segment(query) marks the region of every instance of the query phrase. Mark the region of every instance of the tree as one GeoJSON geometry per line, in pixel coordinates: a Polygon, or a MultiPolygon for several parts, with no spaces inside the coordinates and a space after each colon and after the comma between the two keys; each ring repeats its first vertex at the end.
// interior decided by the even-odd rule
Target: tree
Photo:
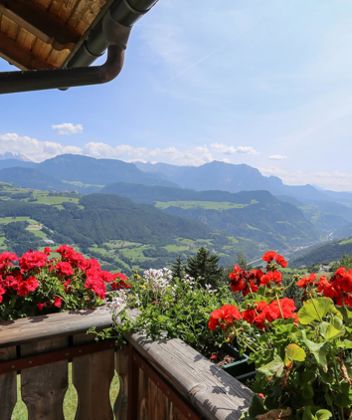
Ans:
{"type": "Polygon", "coordinates": [[[177,278],[179,279],[183,278],[183,277],[185,273],[185,269],[182,258],[181,256],[178,256],[173,264],[172,263],[171,269],[173,278],[177,278]]]}
{"type": "Polygon", "coordinates": [[[244,270],[248,270],[250,268],[246,258],[243,253],[239,253],[238,255],[237,253],[236,263],[244,270]]]}
{"type": "Polygon", "coordinates": [[[219,257],[211,253],[203,247],[198,250],[196,255],[187,259],[185,270],[188,275],[192,277],[203,287],[208,284],[215,288],[218,286],[223,274],[222,268],[218,266],[219,261],[219,257]]]}

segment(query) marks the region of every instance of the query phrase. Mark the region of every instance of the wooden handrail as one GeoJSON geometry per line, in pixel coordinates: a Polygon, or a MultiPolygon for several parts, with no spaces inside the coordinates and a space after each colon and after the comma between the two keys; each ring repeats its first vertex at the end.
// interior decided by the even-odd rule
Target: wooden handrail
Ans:
{"type": "Polygon", "coordinates": [[[239,419],[245,410],[249,407],[253,392],[223,370],[212,363],[198,352],[179,339],[175,339],[164,341],[152,342],[139,335],[134,335],[127,339],[135,350],[169,383],[206,419],[217,420],[232,420],[239,419]]]}
{"type": "MultiPolygon", "coordinates": [[[[163,412],[171,418],[223,420],[238,420],[250,403],[253,393],[246,387],[185,343],[177,339],[153,342],[138,334],[126,337],[130,350],[123,349],[116,354],[115,368],[122,378],[119,399],[115,406],[115,412],[125,419],[134,420],[141,415],[141,410],[147,410],[148,418],[155,418],[154,404],[150,398],[151,388],[155,394],[159,395],[163,412]],[[172,410],[187,414],[179,417],[172,410]],[[127,407],[133,408],[127,417],[127,407]]],[[[92,390],[99,385],[85,382],[82,375],[88,375],[86,381],[94,375],[105,391],[100,389],[101,399],[105,401],[105,412],[111,411],[108,405],[108,391],[114,368],[113,359],[114,349],[99,349],[100,353],[87,354],[74,352],[77,345],[90,346],[84,343],[92,342],[93,338],[82,334],[92,327],[100,329],[111,326],[112,322],[111,314],[105,306],[93,311],[65,312],[39,317],[23,319],[12,322],[0,323],[0,363],[7,366],[11,360],[19,362],[20,368],[0,376],[0,389],[4,392],[8,389],[7,384],[12,383],[12,392],[6,399],[9,414],[16,400],[16,370],[22,370],[21,376],[25,378],[23,392],[29,402],[35,401],[36,389],[29,388],[30,381],[39,375],[60,374],[60,385],[67,376],[67,361],[73,359],[74,369],[74,380],[81,398],[90,407],[86,409],[81,405],[77,419],[88,419],[87,413],[94,409],[90,404],[92,390]],[[67,360],[63,359],[61,353],[67,348],[67,360]],[[57,357],[54,361],[49,359],[53,354],[57,357]]],[[[46,407],[38,405],[33,408],[33,419],[46,407]]],[[[65,391],[65,385],[55,403],[61,407],[65,391]]],[[[43,393],[48,383],[42,386],[37,382],[38,392],[43,393]]],[[[0,419],[11,417],[2,417],[0,412],[0,419]]]]}
{"type": "Polygon", "coordinates": [[[0,322],[0,348],[5,347],[33,342],[43,339],[71,335],[86,331],[93,326],[99,329],[106,328],[112,325],[111,313],[106,307],[102,307],[95,310],[89,310],[70,312],[64,312],[46,315],[30,318],[25,318],[14,321],[0,322]]]}

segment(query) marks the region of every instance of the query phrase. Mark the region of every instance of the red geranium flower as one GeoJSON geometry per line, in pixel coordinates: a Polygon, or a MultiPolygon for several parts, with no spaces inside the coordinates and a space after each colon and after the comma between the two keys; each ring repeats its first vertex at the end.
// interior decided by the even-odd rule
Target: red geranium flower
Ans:
{"type": "Polygon", "coordinates": [[[276,263],[282,267],[285,268],[288,266],[288,263],[286,259],[281,255],[277,254],[275,258],[276,263]]]}
{"type": "Polygon", "coordinates": [[[317,276],[315,273],[311,273],[311,274],[302,278],[298,281],[296,283],[297,286],[301,288],[305,288],[308,286],[312,285],[316,282],[317,276]]]}
{"type": "Polygon", "coordinates": [[[261,329],[265,329],[268,323],[270,323],[278,319],[292,319],[297,322],[297,315],[295,312],[296,308],[295,304],[293,300],[288,298],[282,298],[282,299],[271,301],[273,302],[269,303],[262,301],[255,304],[254,308],[250,308],[242,312],[242,318],[249,323],[254,325],[261,329]]]}
{"type": "Polygon", "coordinates": [[[264,261],[269,263],[273,261],[275,258],[277,254],[276,251],[270,250],[263,254],[262,259],[264,261]]]}
{"type": "Polygon", "coordinates": [[[24,279],[19,282],[17,288],[17,292],[18,296],[26,296],[32,292],[36,291],[39,286],[39,281],[33,276],[32,276],[25,280],[26,279],[24,279]]]}
{"type": "Polygon", "coordinates": [[[210,318],[208,322],[208,328],[211,330],[215,330],[219,326],[223,330],[232,325],[235,320],[241,320],[241,314],[236,306],[229,304],[225,304],[220,308],[215,310],[211,313],[210,318]]]}
{"type": "Polygon", "coordinates": [[[274,283],[278,284],[282,282],[282,276],[281,272],[277,271],[269,271],[269,272],[263,275],[260,280],[260,285],[266,286],[267,285],[270,283],[274,283]]]}
{"type": "Polygon", "coordinates": [[[62,299],[59,297],[55,297],[53,304],[53,306],[57,308],[61,308],[62,304],[62,299]]]}
{"type": "Polygon", "coordinates": [[[20,267],[22,272],[27,272],[33,269],[38,269],[43,267],[46,265],[48,258],[47,254],[43,252],[39,251],[29,251],[22,255],[20,259],[20,267]]]}
{"type": "Polygon", "coordinates": [[[55,268],[58,274],[60,274],[64,276],[70,276],[74,274],[74,271],[72,265],[68,262],[60,262],[56,264],[55,268]]]}
{"type": "Polygon", "coordinates": [[[270,250],[263,254],[262,258],[264,262],[270,263],[274,261],[279,265],[284,268],[288,266],[288,263],[286,259],[281,255],[276,252],[277,251],[270,250]]]}
{"type": "Polygon", "coordinates": [[[333,299],[336,304],[341,306],[346,305],[352,307],[352,270],[348,270],[344,267],[340,267],[335,273],[329,281],[325,276],[322,276],[317,284],[317,290],[325,296],[333,299]]]}

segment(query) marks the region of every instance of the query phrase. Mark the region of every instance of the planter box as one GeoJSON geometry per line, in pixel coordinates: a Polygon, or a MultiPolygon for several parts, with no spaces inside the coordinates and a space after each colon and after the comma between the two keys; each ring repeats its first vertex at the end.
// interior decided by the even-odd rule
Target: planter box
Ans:
{"type": "Polygon", "coordinates": [[[244,382],[255,377],[255,368],[253,364],[248,362],[248,356],[245,354],[241,356],[239,351],[231,345],[226,345],[226,350],[229,355],[235,358],[234,362],[227,364],[222,367],[225,371],[238,380],[244,382]]]}

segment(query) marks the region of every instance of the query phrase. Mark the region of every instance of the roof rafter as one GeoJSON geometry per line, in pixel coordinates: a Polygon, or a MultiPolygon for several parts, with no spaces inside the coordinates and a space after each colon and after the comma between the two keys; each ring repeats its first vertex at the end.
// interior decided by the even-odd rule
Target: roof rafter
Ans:
{"type": "Polygon", "coordinates": [[[1,55],[8,61],[12,64],[14,64],[23,69],[43,69],[54,68],[51,66],[47,63],[33,56],[33,54],[29,51],[19,47],[19,46],[15,41],[4,34],[0,32],[0,47],[1,55]]]}
{"type": "Polygon", "coordinates": [[[53,42],[53,47],[58,50],[72,47],[73,44],[77,43],[80,38],[80,34],[66,25],[58,18],[52,14],[49,13],[45,8],[35,4],[31,1],[25,0],[0,0],[0,12],[12,20],[16,22],[45,42],[53,42]]]}

